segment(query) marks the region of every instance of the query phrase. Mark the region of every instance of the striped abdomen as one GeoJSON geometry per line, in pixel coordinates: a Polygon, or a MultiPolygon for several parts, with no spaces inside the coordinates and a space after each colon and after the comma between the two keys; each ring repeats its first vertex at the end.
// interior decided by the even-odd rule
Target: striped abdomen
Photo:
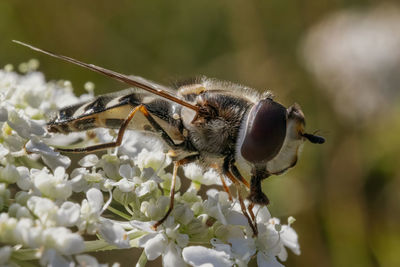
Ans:
{"type": "MultiPolygon", "coordinates": [[[[133,108],[141,104],[145,105],[155,120],[168,131],[175,137],[180,134],[181,127],[180,112],[180,107],[167,100],[156,97],[151,94],[141,92],[134,89],[129,89],[116,93],[108,94],[100,96],[89,102],[78,104],[61,109],[53,120],[49,121],[47,125],[49,132],[60,133],[66,134],[72,132],[83,131],[101,127],[114,129],[118,129],[129,114],[133,108]]],[[[152,129],[147,120],[143,115],[138,113],[129,125],[128,129],[149,130],[152,129]]]]}

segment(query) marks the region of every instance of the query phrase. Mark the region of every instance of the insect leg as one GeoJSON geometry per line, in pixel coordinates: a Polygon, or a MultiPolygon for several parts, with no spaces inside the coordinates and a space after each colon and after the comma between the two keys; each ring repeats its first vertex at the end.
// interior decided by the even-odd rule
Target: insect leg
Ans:
{"type": "Polygon", "coordinates": [[[224,190],[228,195],[230,201],[232,202],[233,200],[233,198],[230,192],[230,190],[225,181],[224,174],[221,170],[221,168],[216,164],[212,164],[211,167],[217,170],[218,173],[224,190]]]}
{"type": "Polygon", "coordinates": [[[233,201],[232,195],[231,194],[229,188],[226,183],[223,175],[222,174],[221,172],[220,174],[220,179],[224,190],[228,195],[229,200],[232,201],[233,201]]]}
{"type": "Polygon", "coordinates": [[[141,110],[144,106],[140,105],[136,107],[132,109],[132,110],[128,116],[123,122],[119,130],[118,135],[116,141],[92,146],[80,148],[67,149],[65,148],[58,148],[56,149],[57,151],[74,153],[91,152],[119,146],[122,142],[123,136],[128,125],[133,118],[137,111],[141,110]]]}
{"type": "Polygon", "coordinates": [[[245,216],[249,224],[252,229],[254,236],[257,236],[258,234],[258,230],[257,225],[255,221],[251,219],[248,213],[243,199],[241,195],[239,187],[237,188],[238,192],[238,195],[239,201],[243,215],[245,216]]]}
{"type": "Polygon", "coordinates": [[[155,231],[156,230],[158,226],[162,224],[167,218],[172,211],[174,206],[175,186],[177,173],[179,166],[192,162],[198,159],[199,155],[195,154],[197,155],[191,155],[178,161],[174,162],[173,174],[171,183],[170,196],[170,203],[169,208],[163,218],[156,222],[152,227],[155,231]]]}
{"type": "Polygon", "coordinates": [[[171,148],[176,149],[182,148],[185,144],[185,142],[184,142],[180,144],[176,144],[163,128],[157,122],[153,117],[145,106],[143,106],[143,108],[141,110],[143,114],[155,130],[158,131],[163,139],[171,148]]]}
{"type": "Polygon", "coordinates": [[[267,178],[269,176],[268,172],[264,169],[257,169],[253,170],[253,174],[251,178],[251,182],[250,193],[248,197],[248,200],[250,200],[250,205],[249,203],[248,210],[250,215],[254,223],[256,230],[257,226],[256,217],[253,211],[255,204],[263,205],[267,205],[269,204],[269,200],[267,196],[262,192],[261,183],[262,180],[267,178]]]}
{"type": "Polygon", "coordinates": [[[125,131],[130,122],[133,118],[137,111],[141,111],[151,124],[157,131],[161,132],[161,136],[165,141],[169,145],[173,148],[179,148],[180,145],[175,144],[168,134],[164,130],[154,119],[150,114],[146,107],[143,105],[139,105],[133,108],[127,118],[125,119],[120,127],[116,141],[102,144],[95,145],[87,147],[79,148],[71,148],[73,149],[65,148],[56,148],[57,151],[73,153],[84,153],[102,150],[109,148],[117,147],[121,145],[125,131]]]}
{"type": "Polygon", "coordinates": [[[248,182],[241,174],[234,163],[234,161],[231,161],[230,164],[230,168],[234,176],[238,179],[248,188],[250,188],[250,186],[248,182]]]}
{"type": "Polygon", "coordinates": [[[254,235],[256,236],[258,235],[258,231],[257,227],[255,223],[250,217],[247,211],[247,209],[241,194],[240,189],[241,185],[239,181],[232,173],[230,169],[233,161],[229,158],[227,156],[224,161],[223,167],[223,171],[226,176],[234,183],[237,189],[237,192],[238,198],[241,208],[243,214],[246,218],[249,224],[252,229],[254,235]]]}
{"type": "Polygon", "coordinates": [[[255,204],[252,202],[251,202],[248,207],[248,210],[251,217],[253,221],[253,223],[254,221],[257,228],[256,220],[256,217],[253,211],[253,209],[255,204]]]}
{"type": "Polygon", "coordinates": [[[248,198],[252,203],[262,205],[267,205],[269,204],[269,200],[267,196],[262,192],[261,181],[269,177],[270,175],[265,169],[261,169],[255,168],[255,170],[253,170],[253,174],[251,178],[251,182],[250,193],[248,197],[248,198]]]}

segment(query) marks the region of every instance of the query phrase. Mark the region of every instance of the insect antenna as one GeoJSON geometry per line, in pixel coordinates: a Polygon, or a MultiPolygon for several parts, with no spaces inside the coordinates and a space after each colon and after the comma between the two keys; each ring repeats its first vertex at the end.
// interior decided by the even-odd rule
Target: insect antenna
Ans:
{"type": "Polygon", "coordinates": [[[33,46],[20,41],[14,40],[12,41],[16,43],[34,50],[48,55],[71,63],[91,70],[102,74],[124,83],[143,89],[154,94],[162,97],[177,103],[181,105],[191,109],[197,112],[200,111],[198,107],[182,100],[151,84],[140,81],[140,82],[136,79],[120,73],[91,64],[85,63],[69,57],[63,55],[59,55],[33,46]]]}
{"type": "Polygon", "coordinates": [[[310,141],[312,143],[317,144],[321,144],[325,143],[325,138],[322,137],[317,135],[305,133],[301,135],[303,135],[303,137],[304,137],[310,141]]]}

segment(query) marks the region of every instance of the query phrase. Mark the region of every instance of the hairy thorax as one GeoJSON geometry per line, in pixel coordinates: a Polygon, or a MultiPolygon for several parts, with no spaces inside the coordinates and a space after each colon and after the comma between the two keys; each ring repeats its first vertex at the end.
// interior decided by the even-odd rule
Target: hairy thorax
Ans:
{"type": "Polygon", "coordinates": [[[219,157],[231,154],[235,150],[235,146],[243,114],[247,111],[249,104],[246,100],[235,98],[229,95],[219,93],[219,92],[208,91],[198,95],[195,100],[196,105],[200,106],[200,111],[189,119],[189,117],[183,119],[185,127],[188,131],[188,137],[193,145],[197,150],[202,152],[202,157],[219,157]]]}

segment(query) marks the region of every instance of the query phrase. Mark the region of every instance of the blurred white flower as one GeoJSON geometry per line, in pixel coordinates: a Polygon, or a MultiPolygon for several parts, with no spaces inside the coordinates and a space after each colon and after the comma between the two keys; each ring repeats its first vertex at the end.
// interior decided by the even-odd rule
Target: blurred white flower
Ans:
{"type": "Polygon", "coordinates": [[[372,119],[371,116],[376,114],[383,115],[390,109],[399,97],[400,71],[400,7],[387,4],[368,9],[351,9],[340,11],[324,18],[322,22],[311,28],[304,41],[302,53],[307,68],[315,77],[321,86],[332,100],[335,108],[340,115],[347,119],[353,120],[364,119],[372,119]]]}
{"type": "Polygon", "coordinates": [[[30,197],[27,203],[27,206],[32,213],[36,216],[43,226],[47,227],[51,227],[56,225],[57,223],[57,216],[58,208],[56,204],[52,201],[49,199],[41,197],[33,196],[31,197],[30,197]]]}
{"type": "Polygon", "coordinates": [[[10,205],[8,212],[9,215],[18,219],[25,218],[33,219],[33,217],[27,207],[23,206],[22,206],[18,203],[14,203],[10,205]]]}
{"type": "Polygon", "coordinates": [[[227,267],[234,266],[234,260],[232,260],[229,254],[224,251],[219,251],[215,249],[211,249],[201,246],[190,246],[183,249],[182,255],[185,262],[193,266],[204,266],[223,267],[227,267]]]}
{"type": "Polygon", "coordinates": [[[18,187],[23,190],[28,190],[32,188],[33,186],[33,182],[31,178],[29,169],[26,167],[24,166],[20,166],[16,168],[19,174],[19,179],[18,177],[17,183],[18,187]]]}
{"type": "Polygon", "coordinates": [[[42,237],[45,240],[44,245],[47,247],[53,247],[59,252],[64,255],[70,255],[79,253],[83,251],[85,247],[84,242],[82,236],[76,233],[72,233],[68,228],[62,227],[54,227],[43,230],[42,237]]]}
{"type": "Polygon", "coordinates": [[[102,219],[101,222],[99,229],[99,232],[104,239],[110,244],[112,244],[120,248],[129,248],[130,246],[128,236],[126,232],[123,227],[119,224],[115,222],[106,219],[102,219]]]}
{"type": "Polygon", "coordinates": [[[0,167],[0,182],[13,183],[17,182],[20,177],[16,167],[15,166],[11,164],[7,164],[6,167],[0,167]]]}
{"type": "Polygon", "coordinates": [[[57,212],[57,220],[59,225],[69,227],[76,225],[80,217],[80,210],[81,208],[79,204],[68,201],[65,201],[60,207],[57,212]]]}
{"type": "Polygon", "coordinates": [[[31,176],[34,182],[35,187],[40,191],[42,195],[52,199],[56,199],[65,200],[72,194],[72,188],[70,183],[68,179],[68,175],[65,173],[65,169],[62,167],[57,167],[54,172],[54,174],[49,173],[48,169],[44,168],[41,170],[31,169],[31,176]]]}
{"type": "MultiPolygon", "coordinates": [[[[86,254],[76,255],[76,260],[79,265],[79,266],[90,267],[107,267],[110,265],[106,264],[99,264],[96,258],[92,256],[86,254]]],[[[111,266],[115,267],[119,266],[118,264],[114,264],[111,266]]]]}
{"type": "Polygon", "coordinates": [[[61,254],[54,249],[46,249],[41,255],[40,260],[40,264],[43,266],[50,266],[65,267],[69,267],[74,266],[74,263],[61,255],[61,254]]]}
{"type": "Polygon", "coordinates": [[[0,248],[0,265],[3,266],[8,266],[6,265],[9,260],[10,256],[11,256],[12,250],[11,246],[4,246],[0,248]]]}

